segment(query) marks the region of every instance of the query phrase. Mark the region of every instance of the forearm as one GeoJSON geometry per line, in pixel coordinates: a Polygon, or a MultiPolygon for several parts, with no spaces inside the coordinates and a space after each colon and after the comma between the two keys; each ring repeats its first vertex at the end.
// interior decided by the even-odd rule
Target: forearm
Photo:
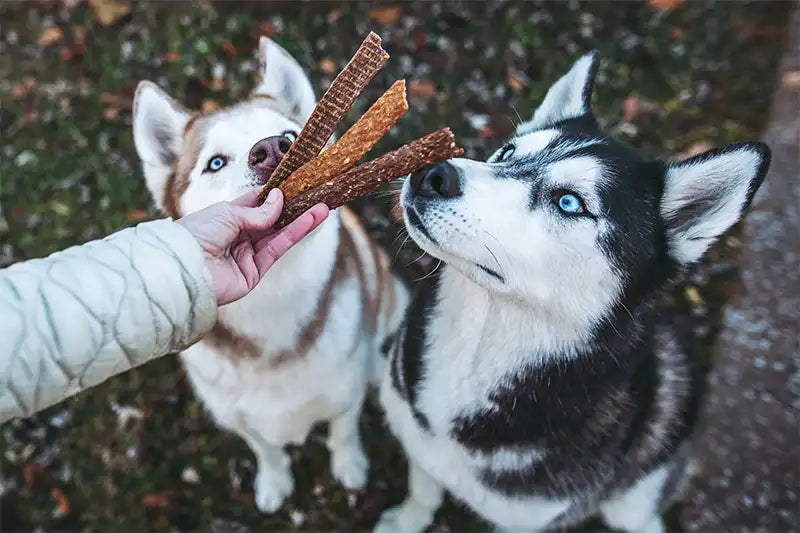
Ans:
{"type": "Polygon", "coordinates": [[[194,343],[212,327],[216,319],[216,303],[210,276],[204,264],[203,252],[186,229],[169,221],[156,221],[125,230],[104,239],[68,249],[43,259],[28,261],[0,271],[0,299],[3,303],[0,320],[0,422],[15,416],[26,416],[158,356],[182,349],[194,343]]]}

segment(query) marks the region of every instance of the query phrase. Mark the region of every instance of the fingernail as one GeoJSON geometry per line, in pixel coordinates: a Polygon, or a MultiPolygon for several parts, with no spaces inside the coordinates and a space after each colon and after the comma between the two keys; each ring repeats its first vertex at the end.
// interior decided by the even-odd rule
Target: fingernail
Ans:
{"type": "Polygon", "coordinates": [[[277,188],[273,188],[269,193],[266,199],[266,203],[274,203],[277,201],[278,197],[278,190],[277,188]]]}

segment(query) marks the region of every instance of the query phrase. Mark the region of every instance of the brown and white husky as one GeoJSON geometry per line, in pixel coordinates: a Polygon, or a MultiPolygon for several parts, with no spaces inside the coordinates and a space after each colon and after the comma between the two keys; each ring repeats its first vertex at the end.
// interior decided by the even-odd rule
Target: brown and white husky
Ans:
{"type": "MultiPolygon", "coordinates": [[[[254,486],[256,505],[264,512],[276,512],[293,489],[290,460],[283,448],[286,444],[304,442],[313,423],[330,421],[328,442],[333,475],[347,488],[360,488],[366,483],[368,463],[359,438],[358,421],[369,380],[381,372],[380,347],[399,327],[408,299],[406,288],[391,274],[388,256],[376,247],[350,210],[343,208],[333,212],[322,225],[281,259],[251,294],[237,302],[221,307],[216,327],[205,339],[180,354],[195,390],[220,426],[242,436],[254,453],[259,467],[254,486]]],[[[230,200],[265,181],[304,124],[316,103],[311,83],[297,62],[281,46],[262,36],[259,48],[261,80],[249,99],[210,114],[191,113],[150,82],[141,82],[135,95],[133,129],[136,148],[143,165],[147,185],[160,209],[173,219],[223,200],[230,200]]]]}

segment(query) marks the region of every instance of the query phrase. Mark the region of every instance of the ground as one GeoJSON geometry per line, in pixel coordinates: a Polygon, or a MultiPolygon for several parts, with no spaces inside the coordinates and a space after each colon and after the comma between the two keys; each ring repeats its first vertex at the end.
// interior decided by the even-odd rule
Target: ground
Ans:
{"type": "MultiPolygon", "coordinates": [[[[793,6],[790,2],[726,3],[655,0],[646,3],[418,2],[375,5],[326,2],[137,2],[131,5],[115,0],[56,0],[0,3],[0,204],[0,266],[52,252],[155,216],[131,142],[131,97],[139,79],[151,79],[194,109],[212,109],[244,97],[253,86],[256,39],[263,33],[283,44],[306,68],[321,93],[371,28],[380,33],[392,58],[355,106],[355,116],[395,79],[408,78],[411,110],[377,152],[444,126],[450,126],[469,157],[483,157],[498,147],[520,117],[528,117],[550,83],[582,52],[597,47],[603,60],[596,87],[595,110],[606,129],[653,157],[684,155],[729,142],[760,138],[767,122],[793,6]]],[[[259,515],[252,501],[253,456],[241,440],[216,428],[190,391],[176,358],[169,355],[27,420],[0,426],[0,531],[367,531],[383,508],[402,499],[405,488],[405,462],[372,401],[361,422],[372,465],[368,489],[350,494],[332,483],[320,431],[293,452],[297,484],[295,494],[279,514],[259,515]]],[[[749,284],[739,269],[743,240],[759,237],[736,227],[670,298],[699,357],[711,358],[720,328],[732,326],[722,306],[749,284]]],[[[400,270],[413,281],[433,266],[411,243],[403,243],[387,197],[379,195],[356,204],[374,237],[391,249],[400,270]]],[[[484,531],[487,527],[452,502],[438,515],[435,531],[484,531]]],[[[689,505],[689,512],[677,510],[669,516],[672,529],[712,530],[689,505]]],[[[722,498],[710,467],[692,490],[706,498],[722,498]]],[[[758,498],[757,488],[734,476],[724,495],[758,498]]],[[[737,441],[736,419],[715,442],[737,441]]],[[[777,363],[792,366],[787,353],[776,352],[777,363]]],[[[790,475],[776,481],[779,486],[798,479],[790,475]]],[[[719,450],[706,446],[707,460],[719,450]]]]}

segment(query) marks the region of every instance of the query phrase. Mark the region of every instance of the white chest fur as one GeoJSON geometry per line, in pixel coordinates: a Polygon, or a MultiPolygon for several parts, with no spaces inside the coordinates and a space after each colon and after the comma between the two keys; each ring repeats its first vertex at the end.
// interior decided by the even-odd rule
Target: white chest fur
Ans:
{"type": "Polygon", "coordinates": [[[414,417],[409,405],[394,389],[389,371],[385,373],[381,388],[381,399],[391,430],[400,440],[409,459],[455,496],[491,522],[510,529],[521,528],[535,529],[543,526],[568,508],[569,502],[535,497],[511,498],[489,490],[478,480],[478,467],[530,460],[532,449],[523,457],[510,450],[487,455],[471,452],[449,436],[450,424],[460,413],[478,408],[492,408],[487,399],[489,391],[514,369],[533,362],[531,357],[538,352],[531,339],[530,325],[524,330],[519,312],[511,303],[499,305],[482,290],[452,270],[446,269],[442,274],[439,291],[439,300],[427,322],[423,379],[418,390],[416,405],[430,423],[430,430],[424,430],[414,417]],[[503,358],[486,356],[499,347],[504,350],[503,358]]]}

